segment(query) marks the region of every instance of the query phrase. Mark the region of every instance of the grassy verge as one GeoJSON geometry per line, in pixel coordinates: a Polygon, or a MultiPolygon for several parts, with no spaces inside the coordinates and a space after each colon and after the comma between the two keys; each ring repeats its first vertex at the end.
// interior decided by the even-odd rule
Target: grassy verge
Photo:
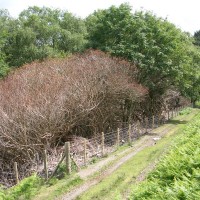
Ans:
{"type": "Polygon", "coordinates": [[[43,184],[43,180],[38,177],[39,176],[33,175],[21,181],[18,185],[6,190],[0,189],[0,199],[3,200],[15,200],[20,198],[21,199],[26,199],[28,200],[32,198],[37,192],[37,191],[42,184],[43,184]]]}
{"type": "Polygon", "coordinates": [[[150,200],[150,199],[157,200],[163,199],[168,200],[179,200],[177,199],[186,200],[196,200],[200,199],[200,189],[199,185],[200,177],[200,148],[199,144],[200,138],[200,113],[192,122],[187,125],[177,139],[175,144],[168,154],[164,157],[155,170],[148,176],[147,180],[138,186],[133,189],[130,199],[139,200],[143,199],[150,200]]]}
{"type": "Polygon", "coordinates": [[[51,185],[46,185],[42,186],[40,190],[37,195],[33,198],[31,199],[38,200],[53,200],[57,198],[58,197],[64,193],[62,192],[69,192],[72,188],[77,186],[83,183],[83,182],[84,181],[77,176],[75,175],[71,177],[65,177],[67,178],[58,181],[57,179],[56,182],[51,185]]]}
{"type": "MultiPolygon", "coordinates": [[[[62,174],[64,178],[60,180],[55,177],[48,181],[50,182],[45,183],[44,179],[39,177],[35,174],[22,180],[19,184],[12,187],[6,190],[0,187],[0,200],[27,200],[34,199],[38,200],[38,199],[42,200],[43,199],[54,200],[55,198],[63,193],[63,191],[67,192],[68,191],[72,188],[82,183],[83,182],[74,172],[72,175],[68,176],[64,173],[65,169],[65,166],[61,165],[58,171],[62,174]]],[[[73,170],[73,165],[72,168],[73,170]]]]}
{"type": "Polygon", "coordinates": [[[82,180],[78,177],[74,175],[70,177],[65,177],[64,179],[60,180],[54,178],[47,184],[44,183],[44,180],[35,175],[33,175],[21,181],[18,185],[6,190],[0,189],[0,200],[18,200],[16,199],[24,200],[28,200],[33,199],[37,200],[40,199],[40,200],[44,199],[53,200],[57,197],[61,195],[63,191],[68,192],[71,188],[76,186],[82,183],[82,180]]]}
{"type": "MultiPolygon", "coordinates": [[[[135,182],[137,177],[141,172],[145,168],[150,164],[155,162],[165,151],[169,149],[169,145],[171,142],[182,136],[182,132],[180,129],[186,125],[184,123],[180,123],[171,130],[167,134],[162,140],[158,141],[156,145],[146,148],[140,152],[131,159],[125,163],[117,170],[111,175],[104,179],[98,184],[87,191],[84,194],[77,198],[82,200],[91,199],[124,199],[127,195],[127,193],[132,186],[129,186],[135,182]],[[179,130],[177,133],[177,128],[179,130]]],[[[188,115],[187,121],[191,120],[194,116],[196,112],[194,109],[193,112],[186,112],[182,115],[188,115]]],[[[176,124],[178,123],[175,117],[176,124]]],[[[172,124],[174,124],[172,119],[172,124]]]]}

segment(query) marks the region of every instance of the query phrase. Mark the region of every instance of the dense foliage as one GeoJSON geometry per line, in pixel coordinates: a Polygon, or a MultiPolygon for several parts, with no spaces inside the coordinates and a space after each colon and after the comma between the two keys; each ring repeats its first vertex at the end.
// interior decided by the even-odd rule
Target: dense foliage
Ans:
{"type": "Polygon", "coordinates": [[[194,35],[194,43],[196,46],[200,46],[200,30],[199,30],[195,32],[194,35]]]}
{"type": "Polygon", "coordinates": [[[164,199],[168,200],[176,200],[180,199],[185,200],[190,200],[199,199],[200,193],[199,183],[200,173],[200,160],[199,156],[200,150],[199,146],[200,134],[200,115],[194,119],[196,120],[192,122],[184,129],[184,136],[179,137],[171,151],[166,156],[161,159],[159,164],[155,170],[149,175],[146,181],[145,181],[134,190],[132,195],[130,199],[139,200],[143,199],[156,200],[164,199]]]}
{"type": "Polygon", "coordinates": [[[9,17],[9,13],[8,12],[4,10],[0,10],[0,31],[1,29],[0,36],[0,78],[1,78],[5,76],[6,76],[9,71],[9,69],[8,65],[5,60],[5,52],[3,51],[3,47],[4,47],[7,35],[8,30],[8,26],[7,21],[9,17]]]}
{"type": "Polygon", "coordinates": [[[182,95],[183,95],[190,98],[192,103],[195,105],[195,103],[199,100],[200,96],[200,49],[199,49],[196,47],[191,45],[186,49],[187,53],[187,58],[185,61],[184,67],[182,72],[179,73],[179,81],[177,85],[177,86],[182,93],[182,95]]]}
{"type": "Polygon", "coordinates": [[[5,61],[11,66],[20,66],[24,64],[35,60],[39,60],[43,59],[47,57],[61,57],[64,55],[83,50],[85,46],[86,42],[85,38],[87,33],[84,21],[74,16],[70,13],[66,11],[63,11],[56,9],[45,8],[47,7],[40,8],[35,6],[29,8],[25,10],[20,14],[18,19],[13,19],[7,15],[7,18],[5,18],[6,11],[1,11],[2,27],[7,30],[0,33],[0,38],[5,36],[5,41],[2,47],[2,50],[6,56],[5,61]]]}
{"type": "Polygon", "coordinates": [[[181,87],[181,91],[190,96],[185,89],[191,90],[194,84],[192,82],[193,78],[191,74],[196,74],[195,82],[200,79],[198,74],[200,57],[199,54],[199,49],[195,48],[189,35],[183,32],[165,19],[159,18],[149,12],[137,12],[132,15],[130,6],[126,4],[123,4],[118,7],[113,6],[108,9],[95,12],[87,18],[86,23],[88,30],[90,46],[94,48],[98,48],[111,53],[116,56],[119,56],[127,59],[132,62],[136,63],[141,72],[138,75],[138,81],[146,86],[150,89],[150,93],[151,99],[156,96],[161,95],[172,86],[181,87]],[[189,76],[185,76],[186,73],[189,76]]]}

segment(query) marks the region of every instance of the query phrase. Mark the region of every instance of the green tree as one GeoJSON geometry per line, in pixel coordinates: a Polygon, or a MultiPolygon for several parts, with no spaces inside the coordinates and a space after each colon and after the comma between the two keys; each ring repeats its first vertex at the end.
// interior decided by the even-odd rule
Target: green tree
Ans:
{"type": "Polygon", "coordinates": [[[188,64],[184,66],[186,67],[186,68],[180,77],[179,86],[179,88],[183,95],[189,97],[191,100],[191,104],[192,102],[194,107],[196,102],[196,101],[200,100],[200,51],[199,47],[196,47],[192,45],[189,45],[187,51],[187,56],[188,54],[187,60],[188,64]]]}
{"type": "Polygon", "coordinates": [[[9,36],[5,45],[4,50],[7,57],[7,61],[10,66],[21,66],[22,64],[30,62],[34,60],[39,60],[43,59],[47,57],[58,57],[66,55],[74,52],[81,51],[85,48],[86,40],[85,38],[87,33],[84,21],[74,16],[70,13],[66,11],[62,11],[57,9],[52,9],[45,7],[41,8],[34,6],[35,7],[30,7],[26,10],[22,11],[18,19],[13,21],[9,29],[9,36]]]}
{"type": "Polygon", "coordinates": [[[6,62],[6,58],[5,54],[3,50],[3,47],[5,43],[8,36],[8,31],[9,23],[11,19],[11,18],[8,11],[6,10],[0,10],[0,31],[1,29],[0,36],[0,78],[4,77],[5,76],[6,76],[9,71],[9,68],[6,62]]]}
{"type": "Polygon", "coordinates": [[[198,46],[200,46],[200,29],[198,32],[197,30],[194,34],[194,44],[198,46]]]}
{"type": "Polygon", "coordinates": [[[85,38],[86,33],[86,28],[84,23],[81,19],[74,16],[70,13],[66,11],[62,11],[57,9],[51,9],[46,7],[40,8],[35,6],[30,8],[27,10],[23,11],[20,15],[19,19],[22,23],[24,27],[28,27],[33,29],[36,34],[37,39],[36,44],[38,46],[42,46],[47,45],[52,48],[62,50],[66,52],[72,52],[82,50],[86,41],[85,38]]]}
{"type": "Polygon", "coordinates": [[[4,56],[3,57],[2,53],[0,53],[0,79],[6,76],[10,70],[8,66],[5,61],[4,56]]]}
{"type": "Polygon", "coordinates": [[[89,38],[91,47],[100,49],[112,53],[113,55],[123,57],[136,64],[140,70],[138,77],[139,82],[145,85],[149,88],[151,97],[158,95],[162,95],[172,84],[176,84],[178,73],[183,70],[183,67],[186,56],[185,50],[188,38],[187,34],[182,33],[181,31],[168,21],[157,17],[150,12],[137,12],[134,14],[131,13],[131,7],[127,4],[123,4],[118,7],[113,6],[108,9],[95,12],[86,19],[86,22],[88,29],[89,38]]]}

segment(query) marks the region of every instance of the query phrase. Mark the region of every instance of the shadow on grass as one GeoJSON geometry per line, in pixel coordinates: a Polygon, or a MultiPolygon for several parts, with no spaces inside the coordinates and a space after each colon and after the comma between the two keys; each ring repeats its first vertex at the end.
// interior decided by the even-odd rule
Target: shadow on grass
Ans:
{"type": "Polygon", "coordinates": [[[185,124],[189,121],[181,120],[177,120],[173,119],[175,120],[172,119],[168,121],[168,124],[176,124],[174,125],[181,124],[185,124]]]}

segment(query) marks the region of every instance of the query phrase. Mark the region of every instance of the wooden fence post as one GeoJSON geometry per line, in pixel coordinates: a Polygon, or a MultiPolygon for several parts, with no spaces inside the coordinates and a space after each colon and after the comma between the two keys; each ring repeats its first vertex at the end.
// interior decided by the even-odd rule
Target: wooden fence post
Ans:
{"type": "Polygon", "coordinates": [[[119,147],[120,143],[120,129],[118,127],[117,132],[117,149],[119,147]]]}
{"type": "Polygon", "coordinates": [[[130,146],[131,144],[131,124],[129,124],[128,135],[128,142],[130,146]]]}
{"type": "Polygon", "coordinates": [[[43,154],[44,165],[45,179],[47,182],[48,178],[48,165],[47,152],[45,148],[43,154]]]}
{"type": "Polygon", "coordinates": [[[63,161],[65,157],[65,154],[63,154],[61,159],[52,173],[49,178],[49,180],[54,176],[58,169],[60,165],[63,161]]]}
{"type": "Polygon", "coordinates": [[[36,168],[37,172],[39,168],[39,154],[37,152],[35,155],[36,168]]]}
{"type": "Polygon", "coordinates": [[[16,181],[16,184],[20,183],[19,182],[19,178],[18,169],[17,162],[14,162],[14,169],[16,181]]]}
{"type": "Polygon", "coordinates": [[[102,132],[101,141],[102,155],[103,157],[105,153],[105,151],[104,145],[105,141],[104,132],[102,132]]]}
{"type": "Polygon", "coordinates": [[[159,115],[158,120],[158,124],[161,125],[162,125],[162,115],[159,115]]]}
{"type": "Polygon", "coordinates": [[[140,125],[140,121],[138,119],[137,124],[137,130],[139,137],[140,135],[140,130],[141,126],[140,125]]]}
{"type": "Polygon", "coordinates": [[[66,168],[67,174],[71,174],[71,166],[70,151],[70,142],[65,142],[65,150],[66,164],[66,168]]]}
{"type": "Polygon", "coordinates": [[[87,152],[86,139],[84,137],[84,164],[86,167],[87,157],[87,152]]]}
{"type": "Polygon", "coordinates": [[[145,123],[146,133],[148,132],[148,118],[146,117],[145,119],[145,123]]]}
{"type": "Polygon", "coordinates": [[[154,114],[152,117],[152,129],[154,129],[155,121],[154,114]]]}
{"type": "Polygon", "coordinates": [[[170,111],[168,109],[167,113],[168,121],[170,118],[170,111]]]}

